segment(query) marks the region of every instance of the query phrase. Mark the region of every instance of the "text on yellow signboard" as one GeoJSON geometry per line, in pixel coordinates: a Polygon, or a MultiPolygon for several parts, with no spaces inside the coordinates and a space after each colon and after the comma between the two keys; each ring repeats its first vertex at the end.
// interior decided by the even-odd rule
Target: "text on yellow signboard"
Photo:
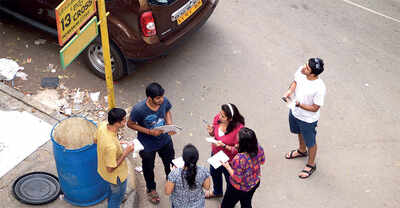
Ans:
{"type": "Polygon", "coordinates": [[[68,39],[72,37],[72,36],[89,18],[95,14],[96,10],[96,5],[95,0],[64,0],[56,9],[56,15],[58,36],[59,44],[62,46],[68,39]]]}

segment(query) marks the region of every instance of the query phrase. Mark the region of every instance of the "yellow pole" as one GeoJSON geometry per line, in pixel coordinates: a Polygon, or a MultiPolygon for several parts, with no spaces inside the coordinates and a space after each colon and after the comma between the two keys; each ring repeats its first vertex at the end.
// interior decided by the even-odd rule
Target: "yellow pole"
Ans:
{"type": "Polygon", "coordinates": [[[102,45],[103,56],[105,69],[105,73],[107,89],[108,97],[108,110],[110,110],[115,107],[115,100],[113,82],[112,71],[111,67],[110,54],[109,42],[108,33],[107,18],[105,6],[105,0],[97,0],[98,6],[98,12],[100,24],[100,28],[102,45]]]}

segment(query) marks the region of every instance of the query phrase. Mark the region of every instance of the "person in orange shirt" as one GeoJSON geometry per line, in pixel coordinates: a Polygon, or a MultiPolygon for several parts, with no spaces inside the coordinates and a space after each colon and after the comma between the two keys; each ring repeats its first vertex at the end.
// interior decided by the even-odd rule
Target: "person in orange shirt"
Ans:
{"type": "Polygon", "coordinates": [[[126,126],[126,111],[119,108],[113,108],[108,113],[108,122],[104,121],[99,124],[96,134],[95,141],[97,144],[98,168],[98,173],[103,179],[109,183],[110,189],[110,194],[108,198],[108,208],[119,208],[125,194],[127,186],[128,167],[125,159],[134,149],[133,144],[129,144],[124,150],[121,145],[125,142],[119,142],[117,135],[118,130],[126,126]]]}

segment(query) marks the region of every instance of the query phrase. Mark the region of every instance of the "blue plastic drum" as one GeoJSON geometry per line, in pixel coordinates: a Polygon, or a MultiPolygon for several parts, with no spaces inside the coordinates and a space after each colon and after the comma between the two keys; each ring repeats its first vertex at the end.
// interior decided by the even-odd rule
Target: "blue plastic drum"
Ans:
{"type": "MultiPolygon", "coordinates": [[[[81,148],[73,150],[66,149],[65,147],[56,142],[53,136],[53,132],[55,128],[59,123],[57,123],[53,128],[51,132],[51,139],[53,143],[53,151],[57,169],[60,185],[64,195],[64,199],[71,204],[77,206],[90,206],[101,202],[107,197],[109,192],[108,185],[97,172],[97,145],[95,144],[87,145],[81,148]]],[[[95,125],[96,125],[93,121],[89,121],[95,125]]],[[[66,121],[64,120],[60,122],[66,121]]]]}

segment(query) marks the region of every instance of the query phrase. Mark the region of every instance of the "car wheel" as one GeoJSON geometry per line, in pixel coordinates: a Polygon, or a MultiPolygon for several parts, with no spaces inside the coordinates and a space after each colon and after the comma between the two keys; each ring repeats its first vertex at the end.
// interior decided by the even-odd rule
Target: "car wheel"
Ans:
{"type": "MultiPolygon", "coordinates": [[[[91,71],[100,78],[105,79],[105,69],[104,65],[102,48],[101,41],[98,37],[86,48],[85,52],[85,56],[86,62],[91,71]]],[[[110,51],[111,67],[113,76],[113,80],[118,80],[125,76],[127,71],[127,65],[124,57],[117,47],[110,41],[110,51]]]]}

